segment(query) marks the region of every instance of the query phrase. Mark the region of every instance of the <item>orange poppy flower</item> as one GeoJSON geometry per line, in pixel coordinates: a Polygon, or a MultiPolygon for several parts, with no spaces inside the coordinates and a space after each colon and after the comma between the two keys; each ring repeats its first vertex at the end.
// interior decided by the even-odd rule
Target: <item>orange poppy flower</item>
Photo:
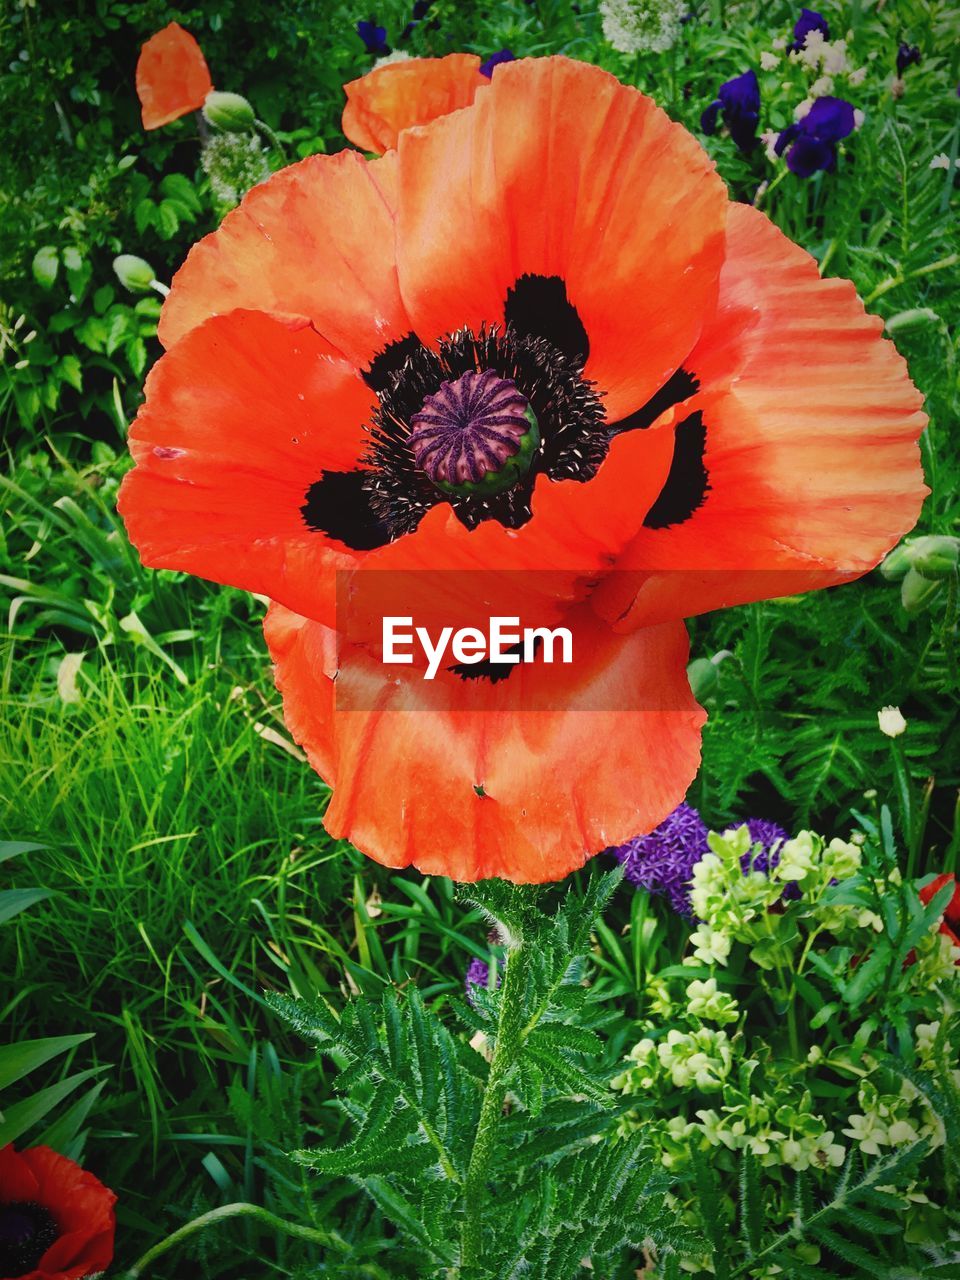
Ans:
{"type": "Polygon", "coordinates": [[[472,103],[478,89],[489,83],[489,78],[480,73],[481,59],[475,55],[456,53],[439,59],[413,58],[379,67],[344,86],[347,102],[342,119],[342,128],[346,137],[362,150],[381,153],[396,147],[399,134],[403,129],[422,124],[472,103]]]}
{"type": "Polygon", "coordinates": [[[197,40],[176,22],[172,22],[143,44],[136,68],[136,89],[141,103],[143,127],[148,130],[155,129],[201,107],[213,87],[208,67],[197,40]]]}
{"type": "Polygon", "coordinates": [[[31,1280],[76,1280],[105,1271],[112,1260],[115,1228],[114,1205],[117,1197],[90,1173],[48,1147],[38,1146],[17,1152],[11,1144],[0,1149],[0,1276],[31,1280]]]}
{"type": "Polygon", "coordinates": [[[924,493],[916,441],[925,421],[904,364],[846,282],[820,280],[815,263],[756,211],[733,204],[699,144],[645,97],[597,68],[560,57],[504,63],[466,106],[412,127],[384,87],[375,141],[398,145],[370,163],[353,152],[307,158],[254,189],[178,271],[159,323],[166,354],[152,372],[130,440],[136,466],[124,482],[119,507],[146,565],[183,569],[271,597],[266,631],[290,729],[334,790],[326,826],[381,861],[472,879],[496,874],[519,882],[557,879],[598,851],[658,824],[682,797],[698,763],[700,712],[686,687],[684,617],[725,604],[845,581],[870,569],[914,522],[924,493]],[[504,675],[445,667],[425,700],[422,668],[388,668],[367,623],[377,612],[373,582],[402,583],[432,625],[471,622],[478,608],[576,629],[576,667],[523,661],[504,675]]]}

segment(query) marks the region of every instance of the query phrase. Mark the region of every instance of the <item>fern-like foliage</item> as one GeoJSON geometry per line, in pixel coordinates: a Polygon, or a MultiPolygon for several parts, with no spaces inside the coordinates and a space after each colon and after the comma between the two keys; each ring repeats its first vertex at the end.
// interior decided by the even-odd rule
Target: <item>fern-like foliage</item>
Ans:
{"type": "MultiPolygon", "coordinates": [[[[810,1173],[798,1172],[794,1184],[792,1221],[788,1228],[773,1232],[765,1216],[757,1160],[748,1150],[740,1154],[740,1201],[736,1212],[738,1231],[727,1215],[718,1177],[703,1153],[696,1148],[692,1152],[698,1191],[698,1205],[709,1247],[713,1273],[721,1280],[770,1274],[774,1268],[795,1280],[837,1280],[851,1276],[906,1280],[906,1272],[891,1263],[891,1239],[902,1233],[902,1197],[893,1193],[893,1188],[908,1185],[931,1148],[928,1140],[919,1140],[865,1164],[857,1152],[851,1153],[833,1183],[825,1189],[818,1181],[816,1193],[810,1173]]],[[[947,1264],[941,1259],[931,1259],[926,1270],[922,1261],[909,1271],[910,1279],[959,1274],[942,1268],[947,1264]]]]}
{"type": "Polygon", "coordinates": [[[347,1119],[347,1138],[341,1145],[296,1151],[293,1157],[320,1177],[348,1176],[368,1195],[424,1261],[422,1274],[479,1280],[548,1275],[553,1280],[574,1280],[587,1262],[609,1280],[634,1273],[644,1247],[669,1255],[684,1239],[664,1231],[667,1183],[637,1137],[617,1142],[605,1140],[619,1111],[609,1088],[598,1029],[608,1017],[583,981],[592,926],[620,877],[592,873],[583,892],[572,889],[550,909],[537,904],[535,892],[492,882],[470,887],[470,897],[510,941],[507,977],[499,991],[479,990],[455,1010],[467,1031],[451,1029],[415,988],[351,1000],[339,1015],[323,1004],[271,996],[272,1006],[336,1065],[339,1102],[347,1119]],[[476,1143],[487,1089],[502,1088],[495,1096],[493,1149],[478,1181],[476,1143]],[[481,1245],[477,1257],[463,1258],[464,1222],[474,1215],[481,1245]],[[496,1049],[506,1036],[515,1050],[507,1064],[496,1049]]]}

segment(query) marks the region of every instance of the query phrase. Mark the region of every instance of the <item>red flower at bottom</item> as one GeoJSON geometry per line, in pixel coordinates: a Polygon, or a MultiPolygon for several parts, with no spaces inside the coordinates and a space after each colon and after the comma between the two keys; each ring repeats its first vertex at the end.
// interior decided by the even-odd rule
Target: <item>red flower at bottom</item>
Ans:
{"type": "Polygon", "coordinates": [[[12,1144],[0,1149],[0,1280],[77,1280],[105,1270],[113,1258],[116,1195],[76,1163],[41,1145],[17,1153],[12,1144]]]}

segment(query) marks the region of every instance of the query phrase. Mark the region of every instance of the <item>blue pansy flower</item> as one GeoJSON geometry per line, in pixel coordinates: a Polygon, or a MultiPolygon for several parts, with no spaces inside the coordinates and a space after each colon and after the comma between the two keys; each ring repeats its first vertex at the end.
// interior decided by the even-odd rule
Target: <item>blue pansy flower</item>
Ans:
{"type": "Polygon", "coordinates": [[[799,52],[803,49],[807,35],[814,30],[822,33],[824,40],[828,40],[830,35],[829,24],[819,12],[803,7],[793,30],[794,40],[787,50],[793,52],[799,52]]]}
{"type": "Polygon", "coordinates": [[[830,171],[836,163],[836,144],[853,132],[855,125],[854,107],[841,98],[823,97],[816,100],[803,118],[782,131],[774,147],[777,155],[782,155],[789,146],[786,158],[789,169],[800,178],[808,178],[819,170],[830,171]]]}
{"type": "Polygon", "coordinates": [[[723,111],[723,120],[738,148],[745,153],[751,151],[755,146],[760,107],[760,89],[755,71],[751,70],[726,82],[719,89],[717,98],[701,114],[701,129],[710,136],[716,132],[719,112],[723,111]]]}
{"type": "Polygon", "coordinates": [[[482,62],[479,68],[480,73],[491,79],[495,67],[499,64],[515,60],[515,56],[510,49],[504,48],[493,54],[486,60],[482,62]]]}
{"type": "Polygon", "coordinates": [[[391,52],[390,47],[386,42],[386,28],[376,24],[376,19],[372,18],[368,21],[359,20],[356,24],[356,30],[358,35],[364,43],[368,53],[375,56],[386,56],[391,52]]]}
{"type": "Polygon", "coordinates": [[[905,42],[901,42],[896,57],[896,67],[898,77],[902,77],[905,71],[909,66],[919,64],[921,60],[921,54],[918,46],[910,46],[905,42]]]}

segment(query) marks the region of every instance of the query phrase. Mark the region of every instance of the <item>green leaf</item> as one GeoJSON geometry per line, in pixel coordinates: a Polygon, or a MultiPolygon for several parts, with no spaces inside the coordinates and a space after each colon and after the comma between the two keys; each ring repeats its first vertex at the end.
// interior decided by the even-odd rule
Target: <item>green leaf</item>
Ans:
{"type": "Polygon", "coordinates": [[[0,1090],[5,1089],[14,1083],[53,1058],[92,1038],[94,1033],[83,1033],[73,1035],[38,1039],[0,1047],[0,1090]]]}
{"type": "Polygon", "coordinates": [[[7,1108],[0,1123],[0,1148],[16,1140],[37,1123],[82,1084],[105,1069],[101,1066],[88,1069],[73,1075],[7,1108]]]}
{"type": "Polygon", "coordinates": [[[0,891],[0,925],[21,912],[41,901],[53,896],[54,890],[38,888],[25,888],[0,891]]]}
{"type": "Polygon", "coordinates": [[[35,279],[40,286],[46,290],[51,289],[56,280],[59,267],[59,258],[58,251],[55,246],[47,245],[37,250],[32,261],[32,272],[35,279]]]}
{"type": "Polygon", "coordinates": [[[5,841],[0,843],[0,863],[17,856],[47,848],[47,846],[39,843],[31,842],[5,841]]]}

